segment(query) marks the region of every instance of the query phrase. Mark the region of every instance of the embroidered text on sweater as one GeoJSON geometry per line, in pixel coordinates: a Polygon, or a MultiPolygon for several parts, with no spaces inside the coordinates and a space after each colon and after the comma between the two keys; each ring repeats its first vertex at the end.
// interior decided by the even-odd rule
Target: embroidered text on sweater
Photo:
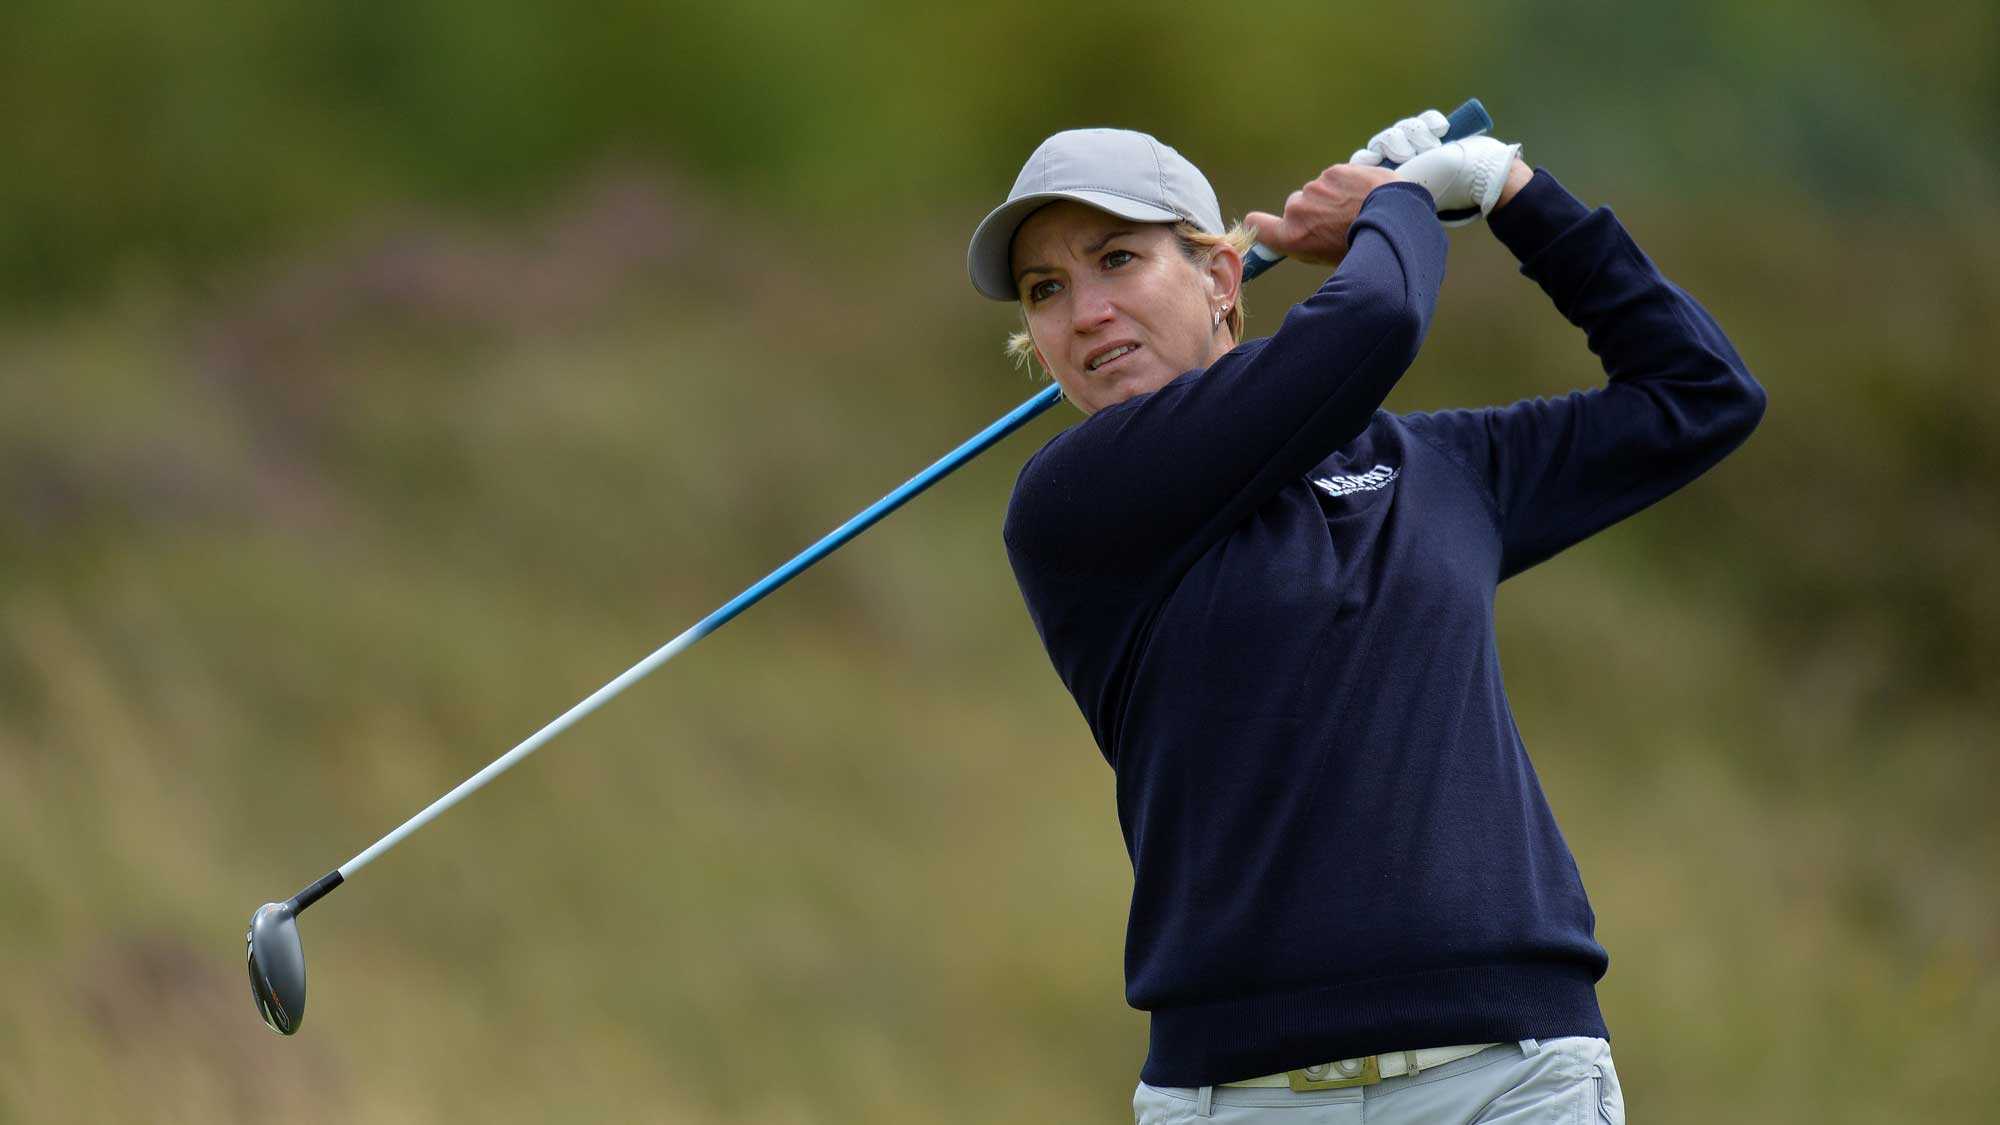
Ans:
{"type": "Polygon", "coordinates": [[[1397,477],[1399,471],[1394,467],[1378,464],[1365,473],[1349,475],[1332,475],[1316,478],[1311,482],[1329,495],[1336,497],[1348,495],[1357,492],[1378,490],[1385,487],[1397,477]]]}

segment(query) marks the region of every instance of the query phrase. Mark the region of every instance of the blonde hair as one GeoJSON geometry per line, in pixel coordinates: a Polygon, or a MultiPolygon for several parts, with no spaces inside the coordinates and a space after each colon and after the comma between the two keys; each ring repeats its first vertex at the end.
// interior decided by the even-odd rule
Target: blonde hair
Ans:
{"type": "MultiPolygon", "coordinates": [[[[1219,248],[1226,245],[1234,248],[1239,256],[1245,256],[1255,241],[1255,233],[1238,220],[1224,234],[1211,234],[1185,221],[1173,223],[1172,231],[1184,256],[1199,268],[1205,268],[1219,248]]],[[[1005,342],[1005,352],[1019,368],[1025,366],[1036,357],[1034,342],[1027,328],[1026,311],[1022,310],[1022,328],[1011,333],[1005,342]]],[[[1242,341],[1246,320],[1245,299],[1240,290],[1225,319],[1232,339],[1242,341]]],[[[1044,366],[1042,374],[1046,377],[1052,377],[1044,366]]]]}

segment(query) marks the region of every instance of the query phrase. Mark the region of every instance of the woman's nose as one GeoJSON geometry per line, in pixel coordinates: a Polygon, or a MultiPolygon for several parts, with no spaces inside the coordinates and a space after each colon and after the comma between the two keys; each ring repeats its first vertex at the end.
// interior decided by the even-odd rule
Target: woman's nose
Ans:
{"type": "Polygon", "coordinates": [[[1107,294],[1101,288],[1093,286],[1079,286],[1074,293],[1071,306],[1073,327],[1077,332],[1082,333],[1098,327],[1112,319],[1112,307],[1107,294]]]}

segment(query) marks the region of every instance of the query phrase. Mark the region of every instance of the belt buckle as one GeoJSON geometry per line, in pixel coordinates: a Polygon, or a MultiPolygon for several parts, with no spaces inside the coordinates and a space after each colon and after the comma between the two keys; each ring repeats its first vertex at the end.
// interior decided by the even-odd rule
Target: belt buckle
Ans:
{"type": "Polygon", "coordinates": [[[1306,1068],[1290,1070],[1287,1074],[1290,1087],[1294,1092],[1301,1092],[1358,1087],[1382,1083],[1378,1056],[1367,1056],[1362,1059],[1362,1066],[1358,1075],[1353,1077],[1327,1078],[1321,1076],[1338,1072],[1333,1064],[1324,1064],[1306,1068]]]}

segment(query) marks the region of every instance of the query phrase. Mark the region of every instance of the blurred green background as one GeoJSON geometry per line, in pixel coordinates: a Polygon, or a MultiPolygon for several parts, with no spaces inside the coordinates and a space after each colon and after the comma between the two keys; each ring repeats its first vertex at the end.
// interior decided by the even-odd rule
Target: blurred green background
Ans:
{"type": "MultiPolygon", "coordinates": [[[[1079,124],[1151,130],[1208,170],[1230,215],[1273,204],[1399,115],[1480,95],[1512,139],[1589,203],[1610,203],[1665,272],[1714,311],[1771,395],[1764,425],[1744,449],[1680,495],[1502,587],[1500,639],[1516,714],[1591,892],[1613,968],[1600,988],[1634,1121],[1980,1121],[1998,1101],[2000,703],[1999,393],[2000,167],[1988,140],[2000,97],[2000,11],[1990,4],[1803,3],[1330,5],[374,2],[234,4],[14,0],[0,9],[0,961],[0,1121],[1126,1121],[1146,1027],[1122,1002],[1121,941],[1130,882],[1106,769],[1023,613],[997,534],[1014,471],[1072,412],[1044,417],[414,838],[304,921],[313,1002],[299,1037],[268,1033],[246,995],[240,935],[253,907],[297,890],[1037,388],[999,356],[1015,314],[968,289],[963,240],[1042,135],[1079,124]]],[[[1596,360],[1481,226],[1457,232],[1436,328],[1391,409],[1487,404],[1599,382],[1596,360]]],[[[1249,292],[1256,334],[1319,280],[1291,265],[1249,292]]]]}

